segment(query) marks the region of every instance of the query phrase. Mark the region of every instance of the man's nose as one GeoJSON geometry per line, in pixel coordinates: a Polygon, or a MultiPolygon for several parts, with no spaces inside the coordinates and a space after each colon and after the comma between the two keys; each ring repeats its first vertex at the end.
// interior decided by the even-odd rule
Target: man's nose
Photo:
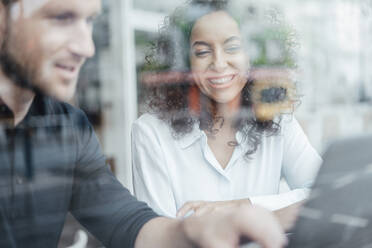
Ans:
{"type": "Polygon", "coordinates": [[[93,40],[92,28],[89,24],[84,21],[80,21],[82,22],[78,23],[70,43],[69,47],[71,52],[76,55],[85,59],[94,56],[95,52],[95,46],[93,40]]]}

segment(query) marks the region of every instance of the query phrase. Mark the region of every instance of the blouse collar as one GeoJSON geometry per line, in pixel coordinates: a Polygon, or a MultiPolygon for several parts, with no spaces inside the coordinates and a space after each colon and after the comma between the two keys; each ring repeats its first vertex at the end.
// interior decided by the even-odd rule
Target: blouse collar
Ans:
{"type": "Polygon", "coordinates": [[[177,142],[182,149],[185,149],[192,145],[201,138],[205,135],[203,131],[199,129],[198,125],[196,124],[194,124],[192,131],[186,134],[177,140],[177,142]]]}
{"type": "MultiPolygon", "coordinates": [[[[193,130],[190,132],[186,134],[177,140],[177,142],[182,149],[185,149],[192,145],[196,142],[203,137],[206,137],[206,133],[205,135],[204,131],[200,130],[198,125],[196,124],[194,124],[193,130]]],[[[241,132],[242,131],[237,131],[235,137],[238,144],[241,144],[243,140],[243,136],[241,132]]]]}

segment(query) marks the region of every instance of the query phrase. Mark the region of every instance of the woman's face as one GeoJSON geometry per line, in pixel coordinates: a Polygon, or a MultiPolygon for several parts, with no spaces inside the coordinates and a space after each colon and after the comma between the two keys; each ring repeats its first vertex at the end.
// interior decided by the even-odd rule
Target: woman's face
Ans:
{"type": "Polygon", "coordinates": [[[232,102],[240,98],[240,93],[247,81],[247,74],[249,67],[249,60],[243,48],[243,43],[238,25],[236,21],[224,11],[217,11],[206,15],[197,20],[192,30],[190,40],[191,49],[190,56],[191,69],[194,80],[202,92],[210,98],[214,100],[218,103],[227,104],[232,102]]]}

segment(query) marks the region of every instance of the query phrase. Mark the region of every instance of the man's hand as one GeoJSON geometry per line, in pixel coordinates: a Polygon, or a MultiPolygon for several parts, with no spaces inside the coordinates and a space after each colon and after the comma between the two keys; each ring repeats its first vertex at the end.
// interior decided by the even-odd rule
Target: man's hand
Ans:
{"type": "Polygon", "coordinates": [[[274,214],[277,218],[283,229],[286,231],[290,230],[293,227],[298,216],[299,211],[301,207],[304,203],[304,201],[300,201],[300,202],[295,203],[287,207],[274,211],[274,214]]]}
{"type": "Polygon", "coordinates": [[[200,216],[194,216],[184,219],[183,225],[186,235],[196,247],[226,248],[229,247],[234,248],[239,246],[241,240],[246,239],[254,241],[266,248],[284,247],[286,240],[280,225],[270,212],[262,208],[244,204],[237,207],[222,209],[213,213],[200,216]]]}
{"type": "Polygon", "coordinates": [[[194,247],[203,248],[234,248],[238,247],[242,240],[251,240],[256,242],[266,248],[279,248],[284,246],[286,242],[286,238],[278,221],[271,212],[260,207],[252,206],[243,203],[242,205],[235,207],[221,209],[199,216],[193,216],[181,220],[177,220],[165,218],[156,218],[147,223],[140,231],[136,241],[136,248],[145,248],[149,247],[158,248],[190,248],[194,247]]]}
{"type": "Polygon", "coordinates": [[[222,201],[193,201],[187,202],[179,209],[177,213],[177,217],[183,217],[186,215],[191,211],[193,211],[195,216],[199,216],[207,213],[211,213],[217,210],[223,209],[226,208],[231,208],[238,207],[244,204],[251,205],[251,203],[249,199],[238,199],[240,200],[222,201]]]}

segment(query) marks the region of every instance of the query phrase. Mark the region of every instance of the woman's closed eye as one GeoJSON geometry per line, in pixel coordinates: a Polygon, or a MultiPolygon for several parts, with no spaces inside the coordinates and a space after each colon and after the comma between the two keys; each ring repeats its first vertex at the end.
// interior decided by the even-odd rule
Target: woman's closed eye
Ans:
{"type": "Polygon", "coordinates": [[[225,51],[228,53],[233,54],[241,51],[241,45],[230,45],[226,47],[225,46],[225,51]]]}
{"type": "Polygon", "coordinates": [[[211,50],[203,49],[204,50],[200,50],[194,51],[194,55],[197,57],[204,57],[208,56],[211,52],[211,50]]]}

